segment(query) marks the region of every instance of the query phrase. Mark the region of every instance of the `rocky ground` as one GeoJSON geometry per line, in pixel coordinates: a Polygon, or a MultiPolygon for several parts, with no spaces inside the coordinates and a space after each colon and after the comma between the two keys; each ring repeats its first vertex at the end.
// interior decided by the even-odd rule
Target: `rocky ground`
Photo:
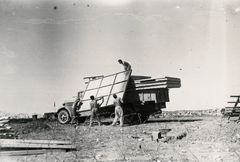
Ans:
{"type": "Polygon", "coordinates": [[[220,162],[224,161],[229,162],[240,162],[240,125],[233,121],[228,121],[227,119],[220,116],[209,116],[207,117],[197,117],[153,118],[144,124],[121,127],[111,127],[107,121],[101,126],[88,127],[87,125],[80,125],[75,128],[73,125],[62,125],[56,122],[49,122],[41,120],[37,121],[18,123],[11,123],[12,128],[17,131],[19,139],[42,139],[65,140],[71,140],[77,147],[77,151],[65,152],[50,152],[46,154],[16,157],[1,157],[2,160],[7,161],[21,161],[28,162],[37,161],[41,162],[46,161],[46,162],[59,161],[63,162],[76,161],[82,162],[89,161],[145,161],[168,162],[172,161],[193,162],[197,161],[208,162],[220,162]],[[155,131],[162,131],[162,138],[157,141],[152,139],[151,134],[155,131]]]}

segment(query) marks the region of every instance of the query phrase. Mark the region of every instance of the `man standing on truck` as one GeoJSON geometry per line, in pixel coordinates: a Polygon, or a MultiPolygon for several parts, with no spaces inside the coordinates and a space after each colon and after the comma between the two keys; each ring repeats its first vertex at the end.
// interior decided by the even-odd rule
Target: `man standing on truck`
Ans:
{"type": "Polygon", "coordinates": [[[120,58],[118,61],[120,65],[121,63],[124,67],[125,72],[126,71],[131,70],[131,66],[128,62],[124,61],[123,62],[120,58]]]}
{"type": "Polygon", "coordinates": [[[94,96],[90,96],[91,101],[90,102],[91,111],[90,122],[89,126],[91,127],[92,126],[92,122],[93,118],[96,118],[100,127],[101,123],[101,122],[99,117],[97,113],[98,109],[102,104],[104,102],[104,98],[102,97],[97,99],[96,100],[94,96]],[[101,100],[103,101],[99,104],[96,102],[98,101],[101,100]]]}
{"type": "Polygon", "coordinates": [[[121,128],[123,125],[123,121],[124,123],[123,118],[123,111],[122,106],[123,102],[122,99],[115,94],[113,94],[114,102],[113,102],[115,106],[115,116],[114,120],[112,124],[112,126],[115,126],[119,118],[121,128]]]}

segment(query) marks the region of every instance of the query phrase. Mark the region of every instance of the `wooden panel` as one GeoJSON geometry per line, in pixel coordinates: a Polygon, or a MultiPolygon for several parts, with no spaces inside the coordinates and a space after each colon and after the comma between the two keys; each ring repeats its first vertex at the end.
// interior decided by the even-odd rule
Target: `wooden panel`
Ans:
{"type": "Polygon", "coordinates": [[[96,80],[90,81],[88,87],[88,89],[94,89],[99,87],[102,79],[98,79],[96,80]]]}
{"type": "Polygon", "coordinates": [[[32,140],[16,139],[12,140],[4,139],[0,139],[0,143],[4,142],[5,143],[30,143],[39,144],[37,143],[44,144],[70,144],[73,142],[69,141],[65,141],[53,140],[32,140]]]}
{"type": "Polygon", "coordinates": [[[232,97],[240,97],[239,95],[231,95],[233,96],[229,96],[232,97]]]}
{"type": "Polygon", "coordinates": [[[239,101],[230,101],[227,103],[240,103],[239,101]]]}
{"type": "Polygon", "coordinates": [[[104,78],[101,84],[101,87],[109,85],[112,85],[114,81],[115,75],[109,75],[111,76],[104,77],[104,78]]]}
{"type": "Polygon", "coordinates": [[[132,74],[131,79],[136,80],[149,79],[152,77],[148,76],[141,76],[137,75],[133,75],[132,74]]]}
{"type": "Polygon", "coordinates": [[[91,80],[88,84],[85,91],[82,102],[84,102],[83,103],[79,111],[80,113],[84,111],[89,111],[90,109],[90,97],[92,94],[96,98],[104,97],[104,102],[102,106],[109,106],[113,104],[111,101],[109,103],[108,101],[113,93],[117,93],[121,96],[118,96],[122,98],[125,92],[127,85],[129,79],[131,74],[131,69],[130,71],[126,71],[110,75],[109,75],[97,80],[98,83],[94,84],[95,80],[91,80]],[[94,87],[98,87],[95,89],[90,89],[94,87]],[[90,85],[94,85],[95,86],[90,86],[90,85]],[[101,82],[99,81],[100,79],[101,81],[101,82]]]}
{"type": "Polygon", "coordinates": [[[31,144],[27,143],[28,144],[22,143],[16,143],[18,144],[12,143],[0,143],[1,150],[2,149],[12,148],[10,149],[16,148],[20,149],[20,148],[24,149],[22,148],[26,149],[28,148],[35,149],[33,148],[42,149],[76,149],[76,146],[72,145],[65,145],[49,144],[35,144],[29,143],[31,144]]]}
{"type": "Polygon", "coordinates": [[[112,86],[113,85],[109,85],[111,86],[101,87],[98,92],[98,96],[102,96],[107,95],[110,93],[112,86]]]}
{"type": "Polygon", "coordinates": [[[3,149],[76,149],[76,146],[71,144],[72,143],[68,141],[64,141],[48,140],[29,140],[9,139],[0,139],[0,148],[3,149]]]}
{"type": "Polygon", "coordinates": [[[25,150],[9,151],[0,151],[0,157],[3,156],[21,156],[32,155],[36,155],[52,152],[66,152],[65,150],[59,149],[50,150],[48,149],[39,149],[35,150],[35,149],[33,150],[25,150]]]}

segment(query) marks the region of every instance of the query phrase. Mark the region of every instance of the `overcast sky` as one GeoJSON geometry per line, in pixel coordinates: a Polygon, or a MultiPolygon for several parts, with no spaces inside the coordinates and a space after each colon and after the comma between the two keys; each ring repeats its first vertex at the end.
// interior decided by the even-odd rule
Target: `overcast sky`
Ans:
{"type": "Polygon", "coordinates": [[[240,2],[236,0],[134,0],[79,0],[73,1],[37,0],[0,0],[0,110],[8,112],[39,113],[54,111],[53,102],[59,107],[66,100],[72,99],[78,91],[84,89],[83,77],[94,75],[105,75],[117,72],[123,69],[116,61],[120,58],[127,61],[132,65],[134,75],[147,75],[155,77],[163,77],[168,76],[182,78],[182,88],[170,90],[170,98],[171,102],[167,104],[167,110],[188,109],[199,109],[220,108],[227,105],[226,103],[230,95],[236,94],[240,95],[240,78],[239,73],[240,53],[240,2]]]}

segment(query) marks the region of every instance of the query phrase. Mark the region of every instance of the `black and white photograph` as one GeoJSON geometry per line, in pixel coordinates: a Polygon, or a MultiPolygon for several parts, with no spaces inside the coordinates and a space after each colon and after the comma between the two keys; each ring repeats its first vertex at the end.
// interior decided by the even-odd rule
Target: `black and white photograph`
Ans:
{"type": "Polygon", "coordinates": [[[0,0],[0,162],[7,162],[240,162],[240,157],[240,11],[240,0],[234,0],[0,0]]]}

